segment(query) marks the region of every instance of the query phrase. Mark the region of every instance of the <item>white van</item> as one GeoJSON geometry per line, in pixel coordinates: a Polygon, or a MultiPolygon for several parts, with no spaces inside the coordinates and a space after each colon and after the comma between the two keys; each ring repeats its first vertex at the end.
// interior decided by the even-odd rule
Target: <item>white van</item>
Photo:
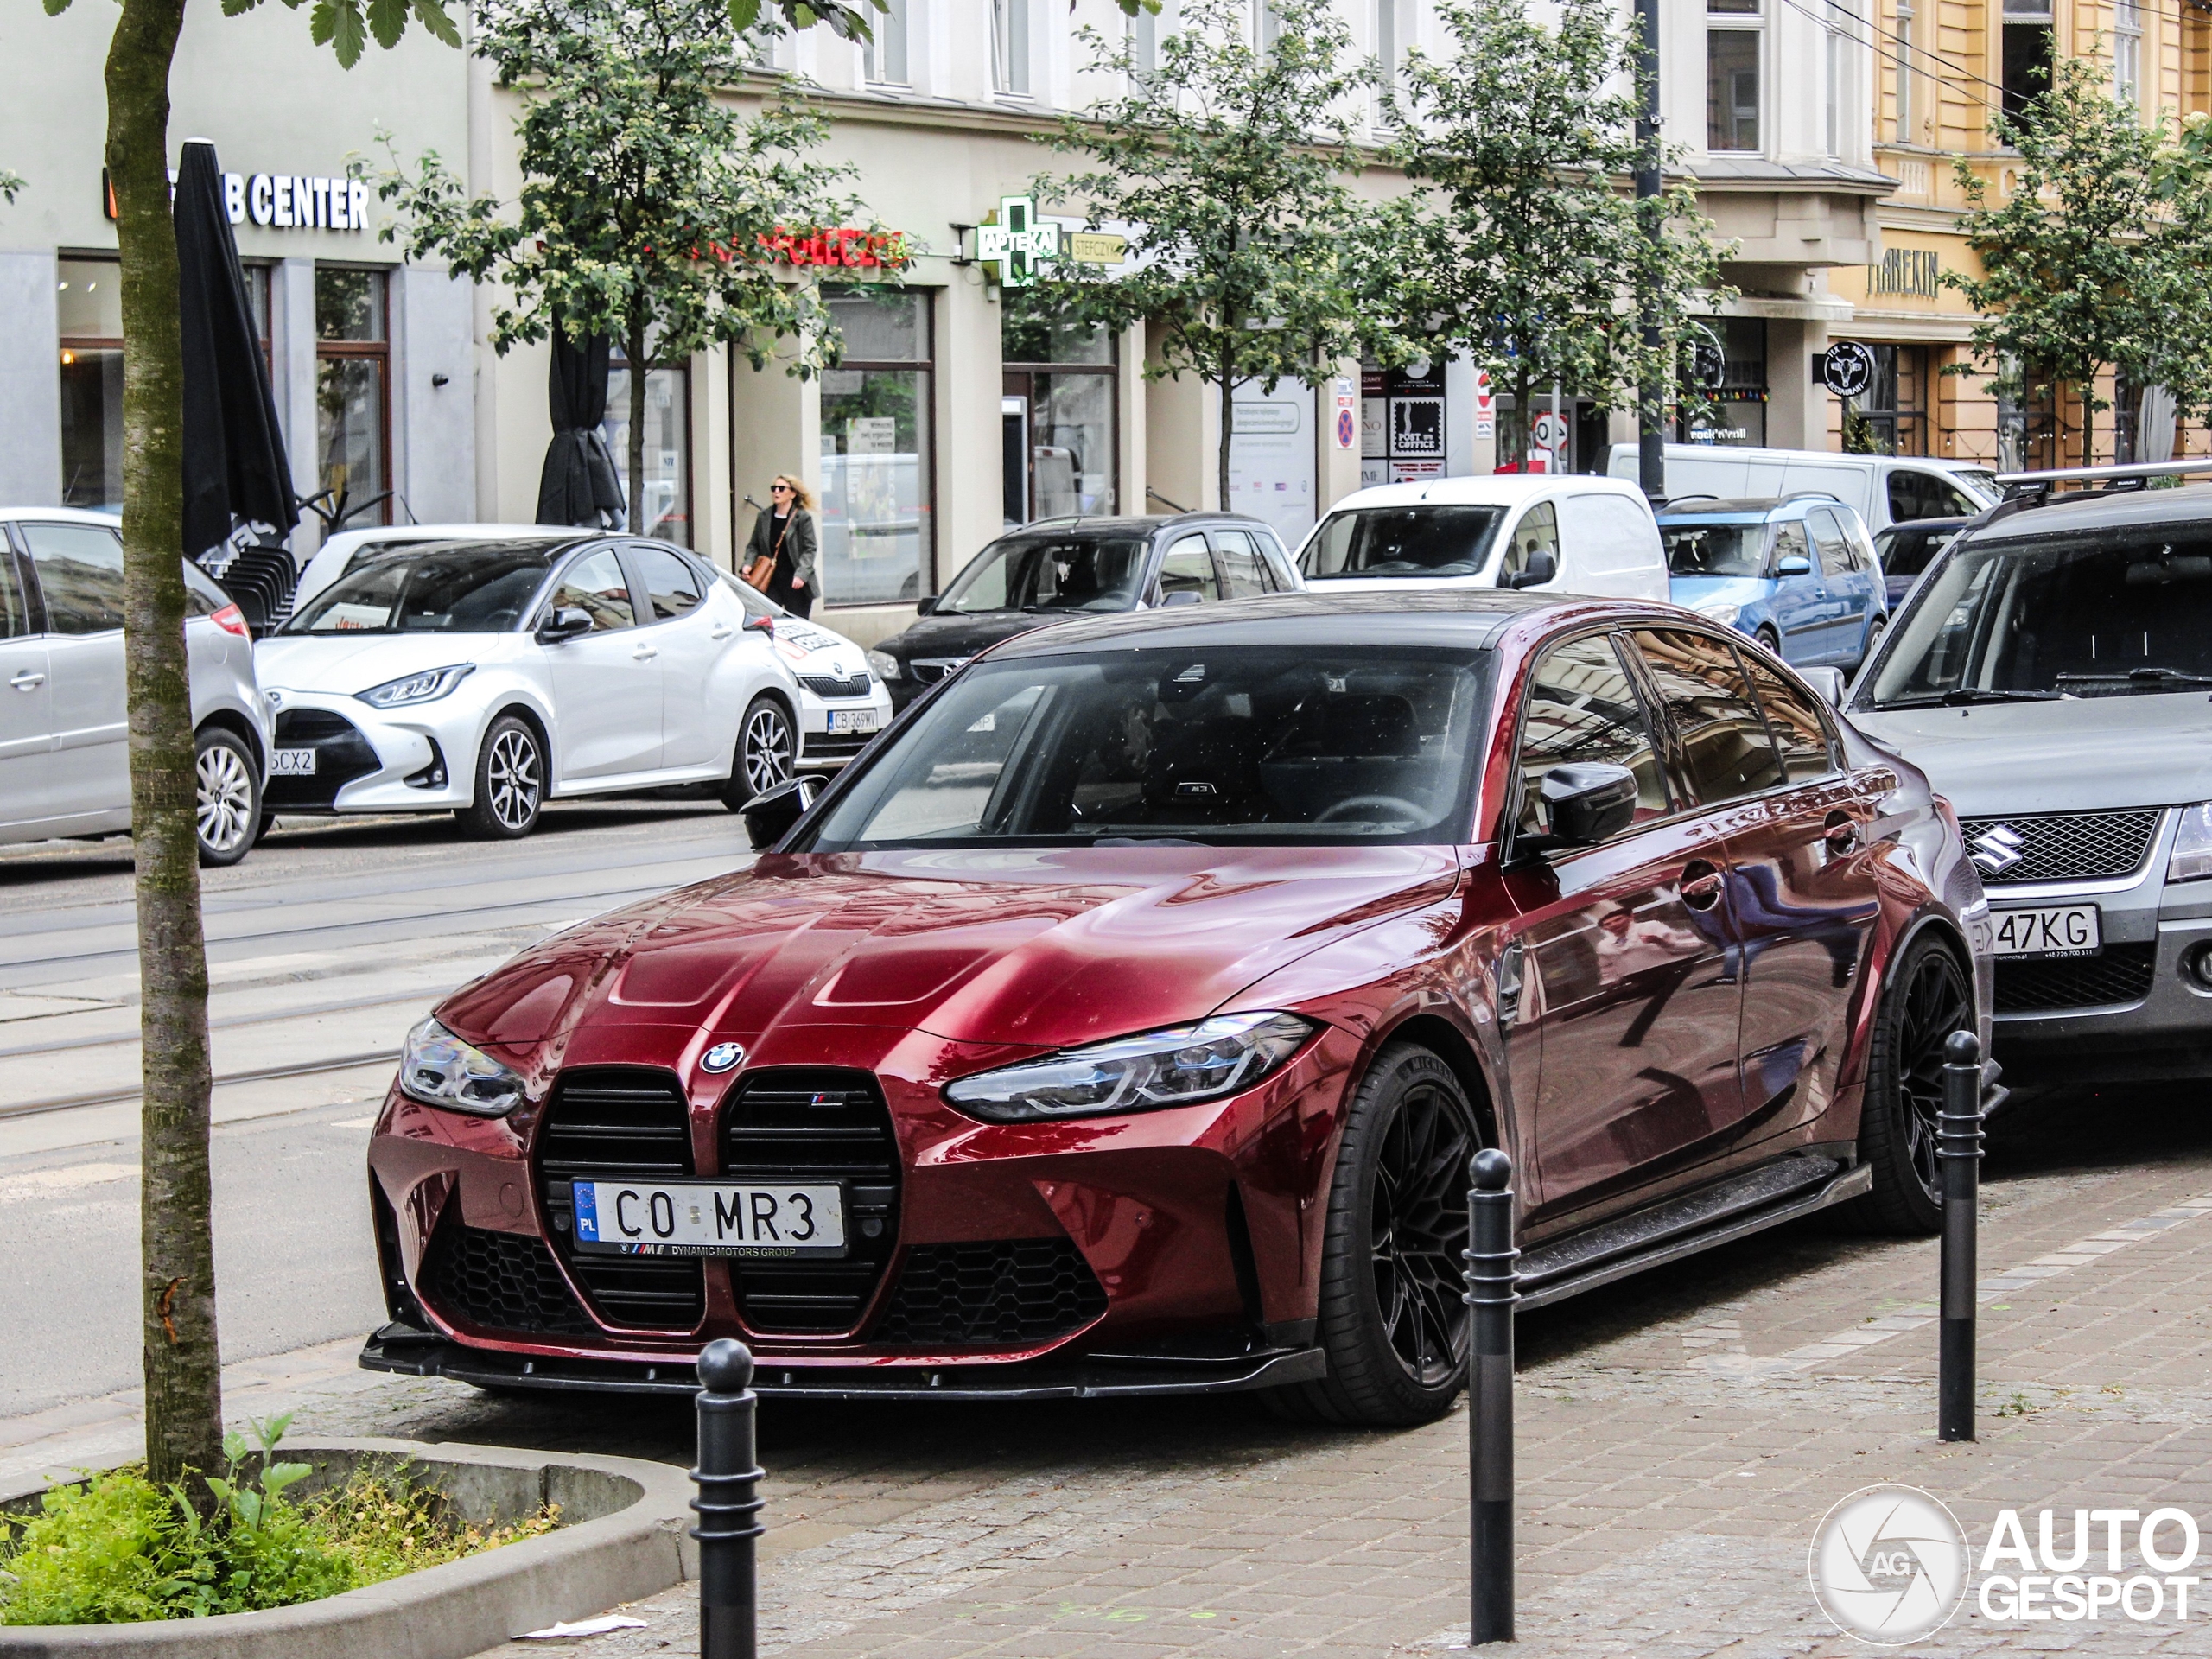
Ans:
{"type": "MultiPolygon", "coordinates": [[[[1722,499],[1780,499],[1807,491],[1833,495],[1857,511],[1873,535],[1897,523],[1923,518],[1974,516],[2002,499],[1992,470],[1983,466],[1916,457],[1885,456],[1719,445],[1671,443],[1665,445],[1665,492],[1669,501],[1703,495],[1722,499]]],[[[1611,477],[1634,482],[1639,479],[1638,447],[1627,442],[1612,445],[1607,470],[1611,477]]]]}
{"type": "Polygon", "coordinates": [[[1317,591],[1401,590],[1408,586],[1446,588],[1492,587],[1666,601],[1669,595],[1669,572],[1653,511],[1635,485],[1592,475],[1539,474],[1458,477],[1363,489],[1339,501],[1306,537],[1299,555],[1299,568],[1308,588],[1317,591]]]}

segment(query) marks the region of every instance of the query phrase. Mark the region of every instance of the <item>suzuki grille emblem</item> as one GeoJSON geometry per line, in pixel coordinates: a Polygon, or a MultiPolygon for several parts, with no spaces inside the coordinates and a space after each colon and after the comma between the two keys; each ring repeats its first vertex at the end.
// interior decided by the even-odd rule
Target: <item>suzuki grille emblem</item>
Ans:
{"type": "Polygon", "coordinates": [[[733,1042],[724,1042],[714,1046],[706,1052],[701,1063],[704,1070],[715,1074],[727,1071],[742,1062],[746,1052],[741,1045],[733,1042]]]}
{"type": "Polygon", "coordinates": [[[2025,856],[2024,838],[2009,825],[1999,823],[1973,840],[1971,859],[1985,874],[1998,874],[2019,862],[2025,856]]]}

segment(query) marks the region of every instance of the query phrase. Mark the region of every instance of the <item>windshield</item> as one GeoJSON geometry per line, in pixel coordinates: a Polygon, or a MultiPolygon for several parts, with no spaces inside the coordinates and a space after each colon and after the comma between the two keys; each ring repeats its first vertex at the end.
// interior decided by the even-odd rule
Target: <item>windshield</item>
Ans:
{"type": "Polygon", "coordinates": [[[2200,531],[2168,540],[2139,531],[2121,538],[1967,543],[1925,579],[1872,689],[1875,707],[2038,697],[2126,695],[2212,687],[2212,539],[2200,531]]]}
{"type": "Polygon", "coordinates": [[[989,545],[954,579],[934,608],[938,614],[1019,609],[1116,612],[1135,609],[1148,542],[1145,537],[1065,534],[1013,536],[989,545]]]}
{"type": "Polygon", "coordinates": [[[508,631],[518,625],[559,550],[557,543],[499,543],[393,550],[359,562],[287,620],[278,632],[292,634],[332,632],[486,632],[508,631]]]}
{"type": "Polygon", "coordinates": [[[1758,577],[1763,575],[1767,528],[1764,522],[1744,524],[1662,524],[1660,527],[1670,574],[1677,576],[1758,577]]]}
{"type": "Polygon", "coordinates": [[[1145,648],[980,664],[943,692],[834,805],[806,851],[1142,841],[1212,843],[1458,842],[1465,835],[1488,671],[1487,652],[1370,645],[1145,648]]]}
{"type": "Polygon", "coordinates": [[[1332,514],[1307,543],[1300,563],[1307,581],[1367,577],[1427,578],[1478,575],[1485,564],[1492,538],[1506,512],[1497,505],[1414,505],[1357,509],[1332,514]]]}

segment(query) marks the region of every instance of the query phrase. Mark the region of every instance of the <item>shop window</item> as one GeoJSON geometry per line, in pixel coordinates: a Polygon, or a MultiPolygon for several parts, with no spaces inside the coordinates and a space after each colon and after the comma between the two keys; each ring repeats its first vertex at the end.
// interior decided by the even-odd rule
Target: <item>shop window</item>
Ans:
{"type": "MultiPolygon", "coordinates": [[[[1719,348],[1719,383],[1706,378],[1707,413],[1684,416],[1678,424],[1679,441],[1731,446],[1761,446],[1765,443],[1768,382],[1766,324],[1761,318],[1713,318],[1708,324],[1710,346],[1719,348]]],[[[1699,353],[1701,360],[1710,363],[1710,350],[1699,353]]]]}
{"type": "Polygon", "coordinates": [[[1863,397],[1845,411],[1845,448],[1856,453],[1901,455],[1926,454],[1926,397],[1928,386],[1925,347],[1907,346],[1872,345],[1876,372],[1863,397]]]}
{"type": "Polygon", "coordinates": [[[1707,10],[1713,21],[1707,28],[1707,149],[1711,151],[1758,151],[1761,147],[1761,62],[1764,37],[1761,29],[1761,0],[1707,0],[1707,10]]]}
{"type": "Polygon", "coordinates": [[[1031,93],[1031,0],[991,0],[993,73],[994,88],[1001,94],[1027,97],[1031,93]]]}
{"type": "Polygon", "coordinates": [[[2016,119],[2022,115],[2027,104],[2050,86],[2054,41],[2050,0],[2004,0],[2001,79],[2005,114],[2016,119]]]}
{"type": "Polygon", "coordinates": [[[818,438],[822,467],[819,522],[823,596],[830,605],[913,601],[933,569],[931,340],[929,294],[918,289],[855,288],[829,290],[827,302],[843,338],[841,365],[823,373],[818,438]]]}
{"type": "MultiPolygon", "coordinates": [[[[690,486],[690,374],[687,366],[653,368],[646,374],[641,533],[689,547],[691,543],[690,486]]],[[[607,413],[601,428],[613,460],[626,505],[631,499],[629,436],[631,378],[627,359],[618,353],[611,356],[607,413]]]]}
{"type": "Polygon", "coordinates": [[[386,274],[382,270],[318,266],[315,275],[318,482],[352,529],[391,523],[389,340],[386,274]]]}
{"type": "Polygon", "coordinates": [[[871,83],[904,85],[909,82],[908,47],[910,0],[887,0],[883,10],[869,14],[872,36],[863,46],[865,77],[871,83]]]}
{"type": "Polygon", "coordinates": [[[123,496],[123,348],[118,265],[111,260],[61,258],[57,263],[57,305],[59,323],[62,505],[73,508],[119,512],[123,496]]]}
{"type": "Polygon", "coordinates": [[[1116,512],[1118,378],[1116,341],[1107,329],[1032,309],[1016,294],[1007,295],[1001,316],[1004,523],[1010,526],[1038,519],[1080,515],[1109,515],[1116,512]]]}

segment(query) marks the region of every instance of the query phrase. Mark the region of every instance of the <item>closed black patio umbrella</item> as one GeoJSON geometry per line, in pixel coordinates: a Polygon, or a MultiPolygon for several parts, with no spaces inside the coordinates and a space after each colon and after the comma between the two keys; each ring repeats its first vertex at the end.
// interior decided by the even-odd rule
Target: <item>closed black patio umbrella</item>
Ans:
{"type": "Polygon", "coordinates": [[[610,345],[606,335],[591,335],[578,344],[556,327],[553,334],[548,398],[554,433],[543,467],[536,522],[547,524],[607,527],[620,524],[625,505],[617,470],[601,428],[607,404],[610,345]]]}
{"type": "MultiPolygon", "coordinates": [[[[226,203],[222,179],[213,144],[195,138],[184,143],[173,210],[179,258],[179,303],[181,339],[184,549],[196,560],[223,546],[240,522],[265,526],[281,540],[298,524],[298,511],[257,328],[253,322],[226,203]]],[[[281,582],[280,604],[289,604],[293,577],[289,552],[278,561],[265,556],[249,564],[282,564],[282,571],[240,572],[240,586],[281,582]]],[[[254,619],[239,588],[232,588],[251,621],[263,626],[269,618],[254,619]]]]}

